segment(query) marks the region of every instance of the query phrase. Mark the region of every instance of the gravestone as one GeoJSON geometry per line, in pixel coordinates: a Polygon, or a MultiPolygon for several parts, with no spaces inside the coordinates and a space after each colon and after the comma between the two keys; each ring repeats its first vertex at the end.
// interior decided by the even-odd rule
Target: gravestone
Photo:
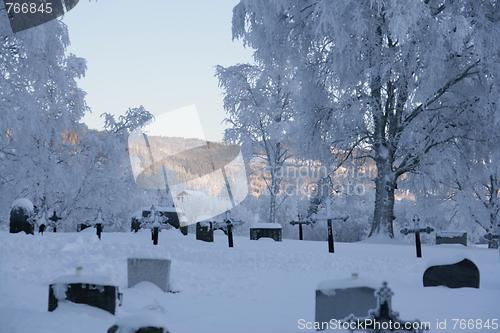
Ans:
{"type": "Polygon", "coordinates": [[[131,315],[118,319],[113,326],[110,327],[107,331],[107,333],[170,333],[167,329],[159,316],[148,313],[143,313],[139,312],[138,314],[131,315]]]}
{"type": "Polygon", "coordinates": [[[80,232],[86,229],[91,227],[92,226],[86,223],[81,223],[77,225],[77,232],[80,232]]]}
{"type": "Polygon", "coordinates": [[[34,234],[34,224],[32,219],[34,212],[34,207],[30,200],[23,198],[14,201],[11,206],[10,216],[9,231],[11,233],[15,233],[24,232],[27,234],[34,234]]]}
{"type": "Polygon", "coordinates": [[[299,240],[303,240],[303,225],[312,225],[313,223],[312,221],[308,219],[304,219],[302,215],[300,214],[298,214],[298,218],[296,221],[292,221],[291,220],[290,225],[298,225],[299,227],[299,240]]]}
{"type": "Polygon", "coordinates": [[[276,241],[282,241],[282,226],[277,223],[254,223],[250,228],[250,240],[257,240],[261,238],[270,238],[276,241]]]}
{"type": "Polygon", "coordinates": [[[376,284],[368,280],[361,279],[354,273],[351,278],[345,279],[337,279],[324,281],[317,286],[316,295],[315,321],[319,323],[328,322],[332,319],[342,320],[352,314],[356,316],[363,317],[367,316],[370,309],[374,309],[377,303],[375,295],[376,288],[376,284]]]}
{"type": "Polygon", "coordinates": [[[467,232],[463,231],[441,231],[436,233],[436,245],[443,244],[460,244],[466,246],[467,246],[467,232]]]}
{"type": "Polygon", "coordinates": [[[500,236],[499,234],[495,234],[491,232],[484,236],[485,239],[488,240],[488,248],[491,249],[498,249],[499,247],[500,236]]]}
{"type": "Polygon", "coordinates": [[[428,267],[424,273],[423,278],[423,283],[424,287],[439,286],[445,286],[449,288],[479,288],[480,284],[480,273],[478,267],[473,262],[468,259],[463,259],[452,264],[436,265],[428,267]]]}
{"type": "Polygon", "coordinates": [[[213,222],[205,221],[201,222],[196,223],[196,238],[197,240],[201,240],[207,242],[213,242],[214,240],[214,235],[213,222]]]}
{"type": "Polygon", "coordinates": [[[394,293],[388,286],[387,282],[383,282],[382,287],[375,292],[375,296],[377,301],[376,307],[368,312],[368,315],[364,315],[357,317],[355,315],[351,315],[343,320],[345,322],[349,324],[350,332],[356,332],[377,333],[396,332],[401,333],[405,332],[412,333],[422,333],[430,329],[430,322],[422,322],[418,320],[409,321],[400,319],[399,312],[393,310],[392,301],[394,293]]]}
{"type": "Polygon", "coordinates": [[[131,231],[134,232],[138,232],[141,228],[141,221],[137,218],[133,217],[131,221],[131,231]]]}
{"type": "Polygon", "coordinates": [[[74,303],[83,304],[99,308],[114,314],[116,310],[116,300],[120,298],[119,288],[113,285],[101,277],[94,277],[76,275],[72,276],[61,277],[49,285],[49,290],[48,311],[52,312],[57,308],[60,302],[69,301],[74,303]]]}
{"type": "Polygon", "coordinates": [[[153,283],[165,292],[169,292],[170,271],[171,261],[167,259],[134,258],[128,258],[127,262],[128,266],[128,286],[129,288],[141,282],[145,281],[153,283]]]}

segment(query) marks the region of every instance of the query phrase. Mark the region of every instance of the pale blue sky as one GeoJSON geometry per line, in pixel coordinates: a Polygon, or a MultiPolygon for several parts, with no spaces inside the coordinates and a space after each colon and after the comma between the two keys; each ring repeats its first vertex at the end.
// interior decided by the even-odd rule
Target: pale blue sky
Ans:
{"type": "Polygon", "coordinates": [[[63,18],[69,29],[72,44],[69,51],[87,59],[88,69],[86,78],[80,81],[81,87],[88,93],[87,101],[94,112],[83,120],[91,127],[96,128],[103,126],[99,114],[106,112],[121,114],[130,106],[143,105],[155,115],[181,107],[196,104],[207,139],[221,139],[224,127],[221,123],[224,118],[221,93],[214,75],[214,67],[218,64],[226,66],[238,63],[251,61],[251,51],[243,47],[240,41],[233,42],[231,36],[231,23],[232,9],[239,0],[152,0],[142,1],[120,0],[105,0],[93,1],[81,0],[79,4],[63,18]]]}

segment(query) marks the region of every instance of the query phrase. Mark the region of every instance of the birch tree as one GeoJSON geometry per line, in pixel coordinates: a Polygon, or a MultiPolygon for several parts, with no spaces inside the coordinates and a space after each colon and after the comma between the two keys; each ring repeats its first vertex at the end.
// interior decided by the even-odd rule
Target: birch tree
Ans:
{"type": "Polygon", "coordinates": [[[305,123],[315,129],[322,144],[342,153],[358,148],[367,152],[365,158],[373,159],[377,167],[375,182],[375,200],[370,236],[381,234],[393,237],[395,193],[398,182],[404,175],[417,172],[432,152],[438,149],[442,150],[460,140],[466,140],[479,114],[484,94],[485,60],[484,33],[477,27],[485,22],[491,22],[497,11],[490,1],[328,1],[324,0],[288,1],[243,0],[234,8],[233,23],[233,36],[244,40],[246,44],[254,48],[257,61],[269,63],[279,54],[297,68],[300,86],[294,95],[305,123]],[[276,36],[287,36],[276,43],[276,36]]]}
{"type": "Polygon", "coordinates": [[[254,157],[264,162],[265,170],[261,170],[270,197],[269,222],[276,223],[276,214],[279,204],[278,199],[280,195],[283,169],[284,164],[291,156],[289,145],[290,141],[288,137],[293,116],[293,110],[290,97],[289,76],[286,71],[249,65],[237,65],[226,68],[218,66],[216,74],[224,93],[224,105],[227,115],[226,121],[230,126],[225,133],[225,140],[241,144],[254,157]]]}

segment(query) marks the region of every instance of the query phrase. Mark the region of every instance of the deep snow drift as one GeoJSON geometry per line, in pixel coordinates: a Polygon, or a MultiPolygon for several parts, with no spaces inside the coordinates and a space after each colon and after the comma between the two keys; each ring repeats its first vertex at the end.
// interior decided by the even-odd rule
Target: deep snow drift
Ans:
{"type": "Polygon", "coordinates": [[[266,239],[255,241],[235,236],[235,247],[229,250],[225,237],[218,235],[214,244],[194,240],[194,235],[182,236],[177,230],[161,231],[158,247],[152,246],[149,232],[131,233],[104,233],[100,242],[91,230],[83,233],[47,233],[43,236],[32,236],[0,232],[0,333],[15,333],[104,332],[114,323],[125,316],[148,312],[163,321],[172,333],[218,332],[247,333],[269,332],[273,333],[304,332],[297,327],[298,319],[314,321],[315,290],[320,282],[334,278],[349,278],[352,273],[381,283],[386,280],[395,293],[393,300],[394,309],[400,312],[401,319],[429,321],[458,318],[487,319],[500,318],[500,266],[498,250],[456,246],[423,246],[423,259],[415,259],[415,246],[408,244],[350,243],[337,243],[334,254],[327,253],[327,242],[285,240],[281,243],[266,239]],[[119,286],[124,295],[122,305],[115,316],[101,310],[78,304],[62,304],[54,313],[47,312],[48,284],[60,276],[74,274],[76,266],[82,266],[85,274],[104,275],[119,286]],[[481,289],[423,288],[422,276],[428,261],[438,262],[460,254],[466,255],[478,265],[481,275],[481,289]],[[170,257],[173,261],[171,279],[176,293],[164,293],[153,285],[142,283],[133,288],[127,288],[126,258],[140,256],[170,257]]]}

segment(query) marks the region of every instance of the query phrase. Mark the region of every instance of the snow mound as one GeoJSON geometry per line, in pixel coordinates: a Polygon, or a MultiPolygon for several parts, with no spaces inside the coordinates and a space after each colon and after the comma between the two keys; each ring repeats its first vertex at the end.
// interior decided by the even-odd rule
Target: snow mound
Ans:
{"type": "Polygon", "coordinates": [[[456,254],[446,256],[442,256],[438,258],[434,258],[427,260],[425,265],[425,269],[427,269],[432,266],[446,265],[450,265],[458,263],[465,259],[466,259],[474,263],[475,263],[475,259],[471,258],[473,257],[464,253],[454,253],[456,254]]]}
{"type": "Polygon", "coordinates": [[[52,283],[55,284],[78,284],[76,283],[89,284],[107,286],[112,286],[114,285],[108,277],[99,275],[81,274],[77,274],[73,275],[67,275],[56,278],[52,283]]]}
{"type": "Polygon", "coordinates": [[[265,229],[282,229],[282,227],[280,224],[276,223],[253,223],[251,226],[251,228],[265,229]]]}
{"type": "Polygon", "coordinates": [[[363,242],[361,243],[374,244],[387,244],[402,245],[406,243],[402,241],[397,239],[391,238],[387,235],[381,234],[377,234],[375,235],[370,237],[360,242],[363,242]]]}
{"type": "Polygon", "coordinates": [[[375,289],[379,288],[381,284],[369,279],[362,278],[356,277],[351,277],[349,278],[335,279],[325,280],[318,284],[317,289],[323,293],[331,296],[335,294],[335,290],[341,289],[345,289],[363,287],[369,287],[375,289]]]}
{"type": "Polygon", "coordinates": [[[168,331],[163,321],[158,314],[150,313],[144,311],[144,312],[122,317],[118,319],[115,323],[119,328],[118,332],[123,333],[134,332],[142,328],[149,327],[162,328],[166,331],[168,331]]]}
{"type": "Polygon", "coordinates": [[[33,213],[34,209],[34,206],[32,202],[27,198],[19,198],[14,201],[11,206],[11,209],[18,208],[20,208],[29,213],[33,213]]]}
{"type": "Polygon", "coordinates": [[[461,237],[465,234],[467,234],[467,232],[463,230],[450,230],[446,231],[440,231],[436,232],[436,236],[455,237],[461,237]]]}

